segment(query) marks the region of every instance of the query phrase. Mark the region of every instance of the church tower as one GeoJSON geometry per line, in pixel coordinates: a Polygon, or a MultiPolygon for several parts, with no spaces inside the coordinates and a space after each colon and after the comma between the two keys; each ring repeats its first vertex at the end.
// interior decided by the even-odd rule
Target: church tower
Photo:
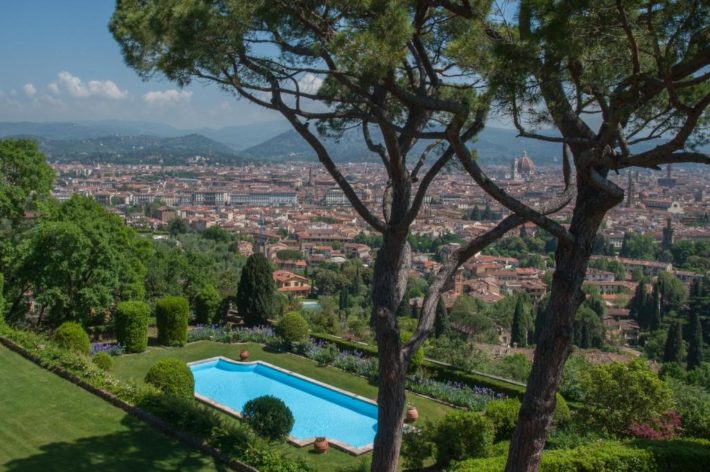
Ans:
{"type": "Polygon", "coordinates": [[[627,174],[628,177],[626,195],[626,207],[632,207],[635,202],[634,195],[635,191],[635,187],[631,171],[628,171],[627,174]]]}
{"type": "Polygon", "coordinates": [[[663,230],[662,249],[670,251],[673,245],[674,233],[672,226],[672,221],[670,217],[668,217],[667,222],[667,226],[663,230]]]}

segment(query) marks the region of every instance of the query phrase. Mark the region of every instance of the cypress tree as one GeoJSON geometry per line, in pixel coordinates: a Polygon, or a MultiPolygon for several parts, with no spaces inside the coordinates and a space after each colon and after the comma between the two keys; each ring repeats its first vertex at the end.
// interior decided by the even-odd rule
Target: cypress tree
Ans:
{"type": "Polygon", "coordinates": [[[691,285],[686,312],[689,316],[695,313],[700,317],[705,317],[710,316],[710,277],[707,276],[702,279],[695,279],[691,285]]]}
{"type": "Polygon", "coordinates": [[[654,286],[652,295],[650,299],[650,303],[647,303],[648,308],[647,309],[650,317],[649,322],[649,328],[653,331],[659,329],[661,325],[662,319],[661,313],[660,294],[659,288],[657,284],[654,286]]]}
{"type": "Polygon", "coordinates": [[[491,208],[489,203],[487,203],[485,208],[481,216],[480,220],[485,221],[492,219],[492,213],[491,208]]]}
{"type": "Polygon", "coordinates": [[[523,297],[519,296],[517,299],[513,319],[511,331],[511,344],[517,344],[518,347],[523,347],[527,345],[527,322],[525,314],[525,309],[523,297]]]}
{"type": "Polygon", "coordinates": [[[544,324],[546,308],[547,308],[548,300],[546,299],[539,303],[536,309],[536,315],[534,325],[533,341],[536,345],[540,338],[541,334],[544,324]]]}
{"type": "Polygon", "coordinates": [[[642,279],[637,286],[634,295],[629,304],[630,316],[636,319],[642,329],[648,329],[649,323],[649,318],[646,311],[648,306],[647,299],[646,286],[644,281],[642,279]]]}
{"type": "Polygon", "coordinates": [[[449,332],[450,328],[450,320],[449,315],[442,297],[440,297],[437,306],[436,311],[436,315],[434,325],[434,331],[436,338],[449,332]]]}
{"type": "Polygon", "coordinates": [[[702,361],[703,355],[702,356],[703,336],[701,322],[697,313],[693,312],[691,315],[689,329],[689,341],[687,361],[687,367],[689,371],[699,366],[702,361]]]}
{"type": "Polygon", "coordinates": [[[274,309],[274,285],[271,267],[265,256],[260,253],[255,253],[248,258],[241,274],[236,299],[237,308],[247,326],[266,324],[274,309]]]}
{"type": "Polygon", "coordinates": [[[682,332],[682,327],[679,321],[673,321],[670,325],[668,331],[664,351],[663,362],[681,362],[682,360],[683,343],[682,332]]]}
{"type": "Polygon", "coordinates": [[[396,313],[397,316],[409,316],[411,313],[409,306],[410,301],[409,294],[405,293],[396,313]]]}
{"type": "Polygon", "coordinates": [[[348,308],[349,304],[349,292],[346,288],[342,288],[339,295],[339,309],[341,310],[345,310],[348,308]]]}

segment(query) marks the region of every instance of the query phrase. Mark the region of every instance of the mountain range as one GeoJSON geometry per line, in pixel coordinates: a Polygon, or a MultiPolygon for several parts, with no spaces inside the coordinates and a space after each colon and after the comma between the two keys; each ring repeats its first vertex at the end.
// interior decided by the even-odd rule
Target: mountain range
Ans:
{"type": "MultiPolygon", "coordinates": [[[[180,129],[160,123],[107,120],[103,121],[57,122],[0,122],[0,137],[26,137],[36,139],[50,160],[102,162],[141,162],[161,160],[166,163],[183,163],[187,158],[197,155],[204,156],[215,162],[234,163],[252,161],[315,161],[315,154],[307,143],[284,121],[269,122],[220,128],[180,129]]],[[[472,145],[482,162],[489,164],[507,164],[515,157],[527,152],[538,165],[547,165],[559,161],[560,145],[554,143],[518,138],[516,130],[490,127],[484,129],[472,145]]],[[[337,162],[355,162],[376,161],[377,157],[367,149],[359,130],[348,130],[338,139],[325,139],[326,147],[337,162]]],[[[418,157],[426,145],[422,143],[413,149],[412,154],[418,157]]]]}

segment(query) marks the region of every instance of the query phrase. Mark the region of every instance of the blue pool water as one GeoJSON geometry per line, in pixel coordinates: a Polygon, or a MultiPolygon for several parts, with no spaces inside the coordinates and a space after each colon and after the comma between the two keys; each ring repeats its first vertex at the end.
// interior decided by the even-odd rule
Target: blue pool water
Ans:
{"type": "Polygon", "coordinates": [[[215,402],[240,412],[247,401],[263,395],[272,395],[284,401],[294,415],[295,423],[290,435],[300,440],[322,436],[342,442],[350,446],[361,448],[372,444],[376,433],[377,417],[377,406],[329,388],[289,374],[261,363],[251,364],[234,363],[220,359],[190,366],[195,378],[195,392],[215,402]]]}

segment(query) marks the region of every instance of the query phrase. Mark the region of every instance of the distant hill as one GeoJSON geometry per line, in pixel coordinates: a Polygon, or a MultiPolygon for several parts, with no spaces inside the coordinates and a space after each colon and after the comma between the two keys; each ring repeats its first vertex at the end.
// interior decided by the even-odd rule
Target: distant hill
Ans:
{"type": "Polygon", "coordinates": [[[184,136],[167,138],[143,135],[137,136],[108,136],[74,139],[53,139],[35,136],[23,136],[37,140],[40,148],[51,161],[113,162],[116,163],[159,162],[174,164],[180,164],[195,156],[201,156],[209,159],[213,162],[233,163],[242,161],[234,150],[223,144],[197,134],[191,134],[184,136]]]}
{"type": "Polygon", "coordinates": [[[104,120],[100,121],[54,122],[0,122],[0,138],[14,136],[32,136],[51,139],[77,139],[96,138],[108,136],[138,136],[179,137],[194,134],[198,134],[219,142],[229,147],[233,150],[238,151],[254,146],[290,129],[290,125],[285,121],[264,122],[240,126],[232,126],[218,129],[212,128],[203,128],[191,130],[179,129],[162,123],[115,120],[104,120]]]}
{"type": "MultiPolygon", "coordinates": [[[[516,130],[497,128],[486,128],[479,136],[477,141],[472,144],[482,161],[488,164],[508,164],[512,158],[520,156],[525,150],[538,165],[549,165],[559,161],[561,152],[559,144],[529,139],[518,138],[516,130]]],[[[315,154],[307,143],[292,129],[243,151],[245,157],[278,161],[299,160],[309,161],[317,159],[315,154]]],[[[379,158],[369,151],[363,141],[359,130],[350,130],[338,141],[330,139],[326,141],[326,147],[331,154],[338,162],[375,162],[379,158]]],[[[426,144],[421,143],[413,149],[413,155],[419,155],[423,150],[426,144]]]]}
{"type": "MultiPolygon", "coordinates": [[[[200,155],[222,162],[243,162],[243,158],[260,162],[316,161],[315,152],[284,120],[221,128],[202,128],[195,130],[183,130],[159,123],[115,120],[95,121],[34,123],[30,122],[0,122],[0,137],[17,136],[32,137],[39,140],[43,149],[55,160],[84,160],[122,162],[136,162],[147,159],[162,159],[167,163],[181,163],[185,158],[200,155]]],[[[526,151],[537,165],[558,165],[561,153],[561,144],[517,137],[517,130],[489,127],[484,129],[472,145],[483,164],[509,165],[512,159],[526,151]]],[[[330,139],[324,140],[327,149],[337,162],[377,162],[379,157],[368,151],[359,129],[348,130],[339,140],[330,139]]],[[[422,152],[426,143],[419,143],[411,153],[414,159],[422,152]]],[[[659,143],[654,141],[638,145],[637,150],[644,150],[659,143]]],[[[708,152],[710,147],[704,146],[701,150],[708,152]]]]}
{"type": "Polygon", "coordinates": [[[292,129],[290,124],[285,121],[276,121],[274,122],[259,123],[247,125],[226,127],[221,129],[207,128],[201,128],[193,131],[209,138],[222,143],[237,151],[242,151],[248,148],[255,146],[276,136],[288,130],[292,129]]]}

